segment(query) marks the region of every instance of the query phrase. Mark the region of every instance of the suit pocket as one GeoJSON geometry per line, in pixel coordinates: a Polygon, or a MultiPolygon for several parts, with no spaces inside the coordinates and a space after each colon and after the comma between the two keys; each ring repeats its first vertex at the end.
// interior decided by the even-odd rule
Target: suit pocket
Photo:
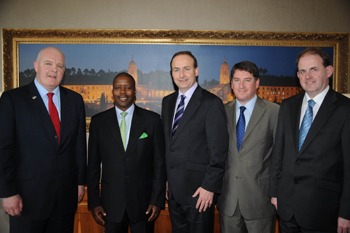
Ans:
{"type": "Polygon", "coordinates": [[[205,172],[206,170],[206,165],[204,164],[194,163],[190,162],[186,162],[186,169],[189,170],[196,171],[205,172]]]}
{"type": "Polygon", "coordinates": [[[341,192],[341,188],[342,189],[340,184],[335,182],[319,179],[317,179],[317,188],[326,190],[334,192],[341,192]]]}
{"type": "Polygon", "coordinates": [[[259,177],[258,180],[258,182],[260,186],[268,185],[269,183],[269,176],[270,178],[269,174],[268,176],[259,177]]]}

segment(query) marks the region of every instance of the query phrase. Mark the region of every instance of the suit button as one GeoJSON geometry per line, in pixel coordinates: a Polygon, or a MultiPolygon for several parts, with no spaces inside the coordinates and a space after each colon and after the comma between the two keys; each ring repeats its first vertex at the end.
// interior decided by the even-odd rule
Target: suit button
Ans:
{"type": "Polygon", "coordinates": [[[127,177],[129,176],[124,176],[125,179],[129,178],[127,177]]]}
{"type": "Polygon", "coordinates": [[[236,175],[236,179],[239,179],[238,175],[237,177],[236,175]]]}
{"type": "Polygon", "coordinates": [[[243,160],[239,159],[239,163],[240,162],[243,160]]]}
{"type": "Polygon", "coordinates": [[[59,136],[55,135],[55,139],[59,138],[57,137],[59,136]]]}

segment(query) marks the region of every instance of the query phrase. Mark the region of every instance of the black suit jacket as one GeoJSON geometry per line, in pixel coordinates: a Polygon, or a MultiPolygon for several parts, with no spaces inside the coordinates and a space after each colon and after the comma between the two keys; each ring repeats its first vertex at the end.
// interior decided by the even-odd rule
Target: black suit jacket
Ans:
{"type": "Polygon", "coordinates": [[[46,219],[51,214],[56,196],[58,200],[58,212],[65,215],[73,213],[77,209],[78,185],[84,185],[86,181],[86,137],[85,114],[83,99],[80,95],[60,86],[61,110],[61,136],[60,145],[52,122],[48,112],[33,82],[28,85],[2,93],[0,102],[0,197],[7,197],[19,194],[23,201],[22,217],[33,219],[46,219]]]}
{"type": "Polygon", "coordinates": [[[226,115],[223,104],[220,98],[198,86],[194,92],[186,108],[178,126],[174,139],[172,139],[172,125],[178,91],[171,94],[163,99],[162,108],[162,118],[165,135],[166,151],[166,160],[169,195],[173,195],[176,201],[181,204],[195,206],[199,196],[193,198],[192,196],[199,187],[217,194],[221,192],[222,181],[224,173],[225,160],[228,152],[228,134],[226,122],[226,115]]]}
{"type": "Polygon", "coordinates": [[[278,213],[283,220],[290,220],[293,214],[299,225],[307,229],[336,231],[338,216],[350,220],[350,100],[342,95],[330,89],[327,94],[312,124],[301,150],[298,152],[300,114],[304,93],[295,96],[283,101],[280,108],[275,146],[273,153],[270,181],[269,196],[277,197],[278,213]]]}
{"type": "Polygon", "coordinates": [[[102,206],[107,214],[106,218],[110,221],[116,223],[121,221],[126,209],[129,219],[133,222],[138,222],[147,218],[145,213],[149,205],[152,205],[164,208],[165,202],[165,184],[166,178],[164,156],[164,136],[159,114],[140,108],[135,105],[127,148],[125,152],[122,142],[116,111],[114,107],[92,117],[90,128],[88,162],[88,204],[90,209],[98,206],[102,206]],[[100,166],[102,162],[101,196],[99,194],[100,166]],[[147,136],[140,137],[146,134],[147,136]]]}

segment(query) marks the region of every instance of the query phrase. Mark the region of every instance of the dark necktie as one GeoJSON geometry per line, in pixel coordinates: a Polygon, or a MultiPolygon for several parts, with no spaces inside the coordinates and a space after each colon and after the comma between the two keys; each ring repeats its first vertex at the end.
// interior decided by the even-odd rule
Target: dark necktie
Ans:
{"type": "Polygon", "coordinates": [[[58,143],[60,143],[60,122],[58,112],[56,107],[53,102],[52,98],[54,94],[55,93],[47,93],[47,95],[49,99],[49,113],[54,126],[56,132],[58,137],[58,143]]]}
{"type": "Polygon", "coordinates": [[[238,151],[240,151],[241,145],[244,137],[245,131],[245,119],[244,112],[246,109],[246,107],[242,106],[240,108],[240,114],[236,127],[237,143],[238,151]]]}
{"type": "Polygon", "coordinates": [[[172,138],[173,140],[176,131],[178,127],[179,123],[184,111],[184,100],[186,97],[185,95],[181,95],[181,99],[179,104],[178,105],[175,116],[173,125],[172,134],[172,138]]]}
{"type": "Polygon", "coordinates": [[[313,108],[315,104],[315,101],[311,99],[308,102],[308,106],[303,119],[302,122],[299,132],[299,148],[298,146],[299,152],[301,148],[307,135],[312,123],[313,117],[313,108]]]}

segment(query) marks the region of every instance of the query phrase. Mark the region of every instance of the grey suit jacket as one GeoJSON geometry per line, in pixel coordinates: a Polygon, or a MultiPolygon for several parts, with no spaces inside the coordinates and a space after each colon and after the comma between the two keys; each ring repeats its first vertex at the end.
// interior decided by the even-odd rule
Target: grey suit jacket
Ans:
{"type": "Polygon", "coordinates": [[[233,216],[238,203],[243,216],[248,219],[254,219],[272,216],[275,212],[274,208],[270,201],[268,194],[268,189],[270,169],[270,163],[273,145],[274,145],[279,106],[266,100],[263,100],[258,97],[244,136],[241,148],[239,152],[237,148],[236,125],[236,100],[225,105],[227,117],[227,123],[229,135],[229,148],[228,157],[226,161],[222,193],[218,201],[218,207],[221,212],[228,216],[233,216]]]}

